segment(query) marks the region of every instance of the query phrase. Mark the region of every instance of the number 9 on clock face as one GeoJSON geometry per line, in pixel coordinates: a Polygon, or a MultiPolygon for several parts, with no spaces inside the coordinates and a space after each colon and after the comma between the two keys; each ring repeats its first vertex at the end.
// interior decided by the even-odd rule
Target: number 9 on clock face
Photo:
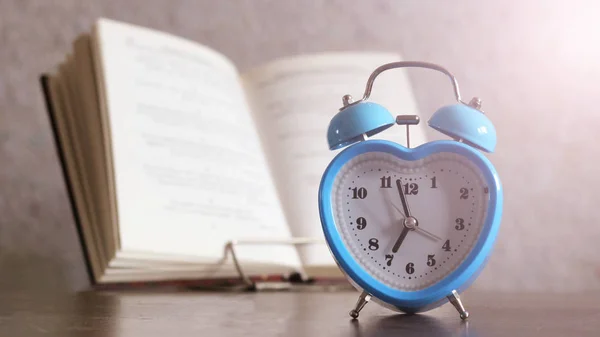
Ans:
{"type": "Polygon", "coordinates": [[[345,162],[339,169],[331,186],[331,209],[337,231],[353,259],[374,278],[389,287],[408,292],[421,290],[431,286],[448,276],[461,264],[477,242],[484,225],[489,199],[489,193],[485,178],[473,162],[463,155],[450,152],[437,152],[419,160],[404,160],[390,153],[373,151],[360,154],[345,162]]]}

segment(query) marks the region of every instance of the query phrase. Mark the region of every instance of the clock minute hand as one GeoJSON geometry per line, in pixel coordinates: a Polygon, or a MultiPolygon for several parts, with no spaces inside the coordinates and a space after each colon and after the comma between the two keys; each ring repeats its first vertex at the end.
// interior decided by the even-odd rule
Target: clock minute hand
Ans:
{"type": "Polygon", "coordinates": [[[398,178],[396,181],[396,182],[398,190],[402,204],[404,211],[405,218],[406,217],[411,217],[410,210],[406,200],[406,197],[403,191],[401,182],[398,178]]]}

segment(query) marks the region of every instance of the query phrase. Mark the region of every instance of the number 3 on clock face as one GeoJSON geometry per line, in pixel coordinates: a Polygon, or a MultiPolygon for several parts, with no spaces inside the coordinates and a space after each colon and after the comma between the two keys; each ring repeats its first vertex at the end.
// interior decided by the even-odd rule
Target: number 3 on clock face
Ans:
{"type": "Polygon", "coordinates": [[[494,220],[497,214],[490,215],[490,209],[497,206],[497,186],[494,172],[484,157],[468,147],[455,143],[433,142],[416,149],[407,149],[387,141],[368,141],[357,145],[339,154],[329,167],[323,179],[320,192],[321,216],[327,238],[336,260],[358,285],[376,297],[405,311],[418,311],[449,294],[452,290],[465,288],[483,266],[497,229],[494,220]]]}

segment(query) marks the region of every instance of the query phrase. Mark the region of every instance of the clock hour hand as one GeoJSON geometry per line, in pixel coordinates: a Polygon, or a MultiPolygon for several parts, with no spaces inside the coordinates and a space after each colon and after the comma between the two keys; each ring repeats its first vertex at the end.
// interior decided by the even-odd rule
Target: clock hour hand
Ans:
{"type": "Polygon", "coordinates": [[[410,230],[408,227],[404,227],[402,231],[396,242],[393,247],[392,250],[393,253],[396,253],[399,249],[402,243],[410,230]]]}

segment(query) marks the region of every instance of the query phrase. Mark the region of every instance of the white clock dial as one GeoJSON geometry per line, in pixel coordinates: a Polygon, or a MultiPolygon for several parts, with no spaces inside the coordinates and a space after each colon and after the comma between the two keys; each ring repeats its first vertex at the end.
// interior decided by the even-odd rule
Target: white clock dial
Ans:
{"type": "Polygon", "coordinates": [[[343,166],[334,180],[331,198],[336,227],[352,256],[366,271],[388,286],[406,291],[416,291],[432,285],[454,271],[466,257],[476,243],[482,228],[489,199],[488,188],[479,170],[465,157],[452,153],[438,153],[417,161],[405,161],[385,152],[370,152],[355,157],[343,166]],[[414,218],[407,222],[401,192],[403,192],[410,215],[414,218]],[[398,180],[402,189],[398,189],[398,180]]]}

